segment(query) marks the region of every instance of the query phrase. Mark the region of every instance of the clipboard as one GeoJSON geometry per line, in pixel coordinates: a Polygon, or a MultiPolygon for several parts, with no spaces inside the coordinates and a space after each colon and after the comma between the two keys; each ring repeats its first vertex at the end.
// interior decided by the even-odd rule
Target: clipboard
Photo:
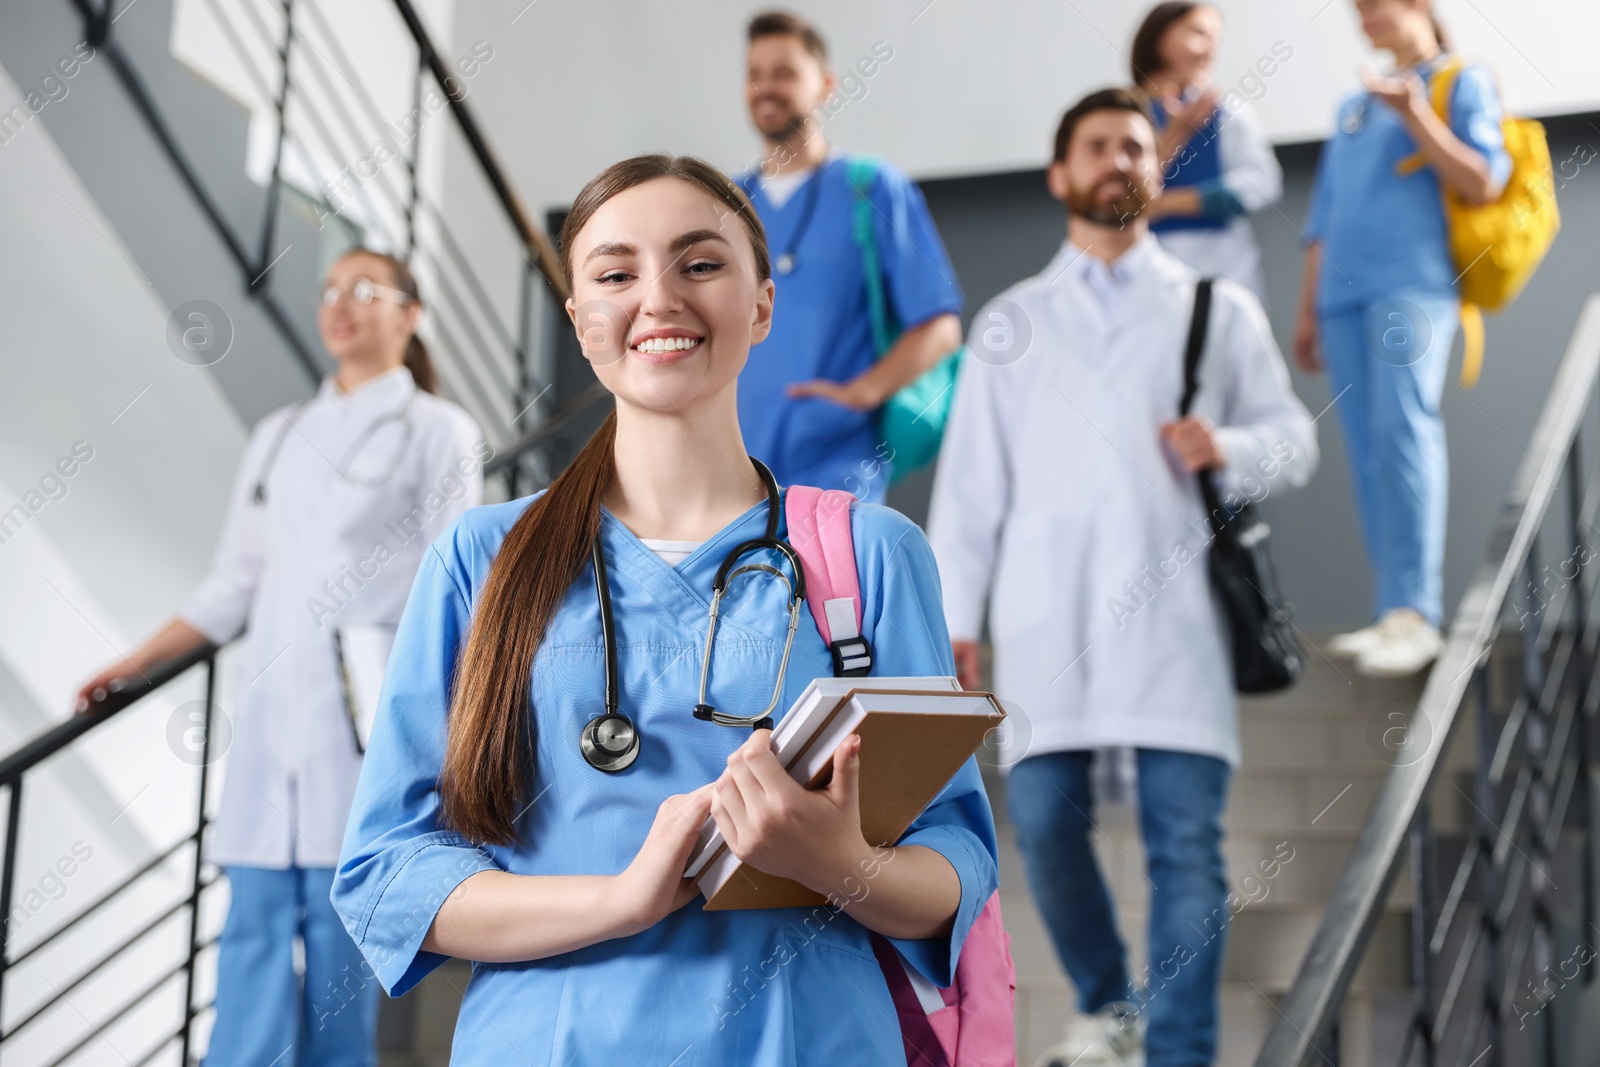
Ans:
{"type": "Polygon", "coordinates": [[[396,635],[396,626],[381,624],[350,624],[334,628],[335,648],[347,717],[358,753],[364,754],[376,716],[384,675],[396,635]]]}

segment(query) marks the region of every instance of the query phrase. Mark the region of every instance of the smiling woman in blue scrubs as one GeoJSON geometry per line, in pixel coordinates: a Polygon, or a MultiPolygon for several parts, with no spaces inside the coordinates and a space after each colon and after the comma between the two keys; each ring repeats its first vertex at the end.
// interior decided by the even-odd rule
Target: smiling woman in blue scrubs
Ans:
{"type": "Polygon", "coordinates": [[[1491,72],[1471,63],[1461,69],[1451,94],[1448,124],[1433,113],[1428,87],[1449,56],[1427,0],[1355,0],[1363,31],[1375,48],[1392,53],[1397,69],[1388,76],[1365,75],[1366,89],[1342,102],[1333,136],[1323,146],[1304,233],[1308,243],[1294,353],[1301,369],[1314,374],[1326,364],[1349,460],[1362,536],[1375,577],[1375,624],[1330,640],[1328,654],[1355,659],[1357,671],[1372,676],[1405,676],[1426,667],[1441,649],[1442,572],[1448,469],[1440,401],[1459,317],[1455,266],[1448,247],[1441,186],[1467,203],[1484,204],[1497,198],[1511,170],[1501,134],[1502,111],[1491,72]],[[1402,177],[1400,163],[1420,150],[1428,165],[1402,177]]]}
{"type": "MultiPolygon", "coordinates": [[[[769,498],[739,431],[736,393],[740,368],[774,321],[764,232],[748,201],[726,177],[695,159],[645,155],[608,168],[579,193],[560,240],[580,342],[617,408],[567,471],[540,495],[469,511],[430,547],[403,616],[340,859],[332,900],[386,991],[400,996],[449,955],[474,961],[452,1048],[452,1064],[827,1065],[905,1061],[895,1010],[867,931],[883,933],[927,979],[948,986],[966,933],[998,882],[992,816],[972,759],[892,849],[871,849],[860,834],[854,753],[841,748],[828,789],[808,793],[786,776],[770,751],[768,732],[725,727],[693,717],[713,577],[730,549],[765,532],[769,498]],[[842,906],[706,912],[682,872],[708,811],[747,861],[807,885],[842,906]],[[585,760],[579,736],[604,707],[606,661],[598,592],[612,604],[619,704],[641,738],[636,761],[611,774],[585,760]]],[[[875,674],[954,674],[935,564],[921,529],[893,510],[859,502],[850,511],[863,599],[863,634],[875,645],[875,674]]],[[[755,714],[770,700],[788,628],[784,583],[764,573],[743,578],[721,605],[707,699],[727,714],[755,714]]],[[[802,622],[781,688],[779,715],[814,677],[831,675],[831,656],[811,622],[802,622]]],[[[776,550],[742,557],[788,571],[776,550]]]]}

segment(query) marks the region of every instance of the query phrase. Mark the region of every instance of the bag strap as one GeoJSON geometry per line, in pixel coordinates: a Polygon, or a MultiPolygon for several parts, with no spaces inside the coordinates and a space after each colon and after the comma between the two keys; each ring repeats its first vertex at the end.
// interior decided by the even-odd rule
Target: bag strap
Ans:
{"type": "Polygon", "coordinates": [[[852,156],[847,160],[846,174],[854,195],[853,237],[861,252],[869,315],[875,350],[880,357],[889,350],[894,341],[875,230],[873,217],[876,210],[870,199],[870,192],[880,170],[877,163],[871,156],[852,156]]]}
{"type": "MultiPolygon", "coordinates": [[[[1197,282],[1184,359],[1184,389],[1179,408],[1180,418],[1188,415],[1199,386],[1198,372],[1207,338],[1214,285],[1214,278],[1205,277],[1197,282]]],[[[1227,518],[1212,470],[1205,470],[1198,473],[1197,477],[1209,524],[1214,534],[1220,534],[1227,518]]]]}
{"type": "MultiPolygon", "coordinates": [[[[1431,108],[1447,128],[1450,124],[1449,106],[1454,85],[1465,64],[1459,56],[1450,55],[1434,73],[1429,95],[1431,108]]],[[[1420,149],[1396,164],[1396,173],[1402,177],[1415,173],[1427,165],[1426,155],[1420,149]]]]}
{"type": "Polygon", "coordinates": [[[785,506],[789,543],[797,552],[805,572],[807,601],[818,629],[833,657],[834,677],[869,675],[873,662],[871,644],[861,635],[862,607],[850,519],[850,507],[855,499],[848,491],[791,485],[787,488],[785,506]]]}
{"type": "MultiPolygon", "coordinates": [[[[1474,304],[1461,301],[1459,308],[1463,346],[1462,364],[1459,381],[1462,388],[1469,389],[1475,386],[1481,371],[1484,349],[1484,330],[1481,310],[1474,304]]],[[[1429,98],[1432,108],[1441,121],[1448,127],[1450,123],[1450,101],[1455,84],[1466,64],[1459,56],[1451,55],[1434,74],[1429,98]]],[[[1420,150],[1401,160],[1396,167],[1397,174],[1403,177],[1411,175],[1427,165],[1425,156],[1420,150]]]]}
{"type": "Polygon", "coordinates": [[[1184,389],[1179,407],[1179,418],[1188,416],[1198,387],[1198,370],[1207,336],[1214,284],[1214,278],[1205,277],[1197,282],[1194,296],[1190,327],[1186,342],[1184,361],[1184,389]]]}

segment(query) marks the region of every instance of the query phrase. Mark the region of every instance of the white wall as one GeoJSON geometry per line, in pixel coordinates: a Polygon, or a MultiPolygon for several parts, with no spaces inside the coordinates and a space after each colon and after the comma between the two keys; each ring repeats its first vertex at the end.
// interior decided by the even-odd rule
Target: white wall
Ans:
{"type": "MultiPolygon", "coordinates": [[[[540,209],[568,202],[585,181],[608,163],[647,149],[694,153],[730,170],[749,164],[759,150],[743,104],[744,25],[751,14],[771,5],[743,0],[673,0],[669,2],[459,0],[454,37],[458,43],[486,39],[498,52],[474,88],[476,106],[529,203],[540,209]]],[[[787,5],[813,19],[828,39],[836,68],[845,69],[883,40],[894,54],[827,123],[828,138],[844,146],[882,153],[921,178],[1039,167],[1060,113],[1073,98],[1101,84],[1127,81],[1127,46],[1147,3],[1116,0],[811,0],[787,5]]],[[[1275,140],[1319,139],[1327,133],[1335,102],[1356,85],[1356,67],[1381,62],[1362,43],[1350,0],[1218,0],[1228,25],[1217,76],[1227,86],[1245,85],[1275,140]],[[1260,82],[1250,81],[1252,67],[1281,40],[1293,56],[1260,82]]],[[[1600,5],[1588,0],[1436,0],[1435,7],[1461,51],[1493,62],[1513,108],[1533,115],[1572,112],[1600,107],[1600,78],[1593,73],[1592,46],[1600,36],[1600,5]]]]}

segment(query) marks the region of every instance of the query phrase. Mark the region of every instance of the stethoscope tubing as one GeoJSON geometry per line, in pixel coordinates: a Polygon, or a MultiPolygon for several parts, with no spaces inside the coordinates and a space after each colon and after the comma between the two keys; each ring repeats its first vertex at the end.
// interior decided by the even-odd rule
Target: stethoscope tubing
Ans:
{"type": "MultiPolygon", "coordinates": [[[[808,186],[804,193],[806,199],[801,209],[801,215],[784,248],[772,261],[780,275],[791,274],[798,264],[797,253],[807,233],[815,211],[821,183],[821,172],[828,164],[824,163],[806,179],[808,186]]],[[[745,187],[746,196],[753,196],[753,187],[745,187]]]]}
{"type": "MultiPolygon", "coordinates": [[[[714,579],[694,717],[727,727],[771,727],[771,715],[780,700],[805,595],[804,567],[792,546],[777,537],[779,500],[777,484],[769,469],[751,457],[767,489],[768,510],[765,536],[741,542],[726,555],[714,579]],[[787,631],[771,700],[764,710],[754,715],[735,715],[719,711],[707,701],[710,667],[722,599],[734,577],[759,571],[774,574],[784,582],[789,601],[787,631]],[[775,550],[787,559],[794,573],[793,582],[781,569],[761,561],[738,565],[741,557],[763,549],[775,550]]],[[[604,651],[604,712],[587,722],[580,734],[580,750],[592,767],[614,774],[631,766],[637,757],[640,745],[638,732],[631,719],[620,711],[615,624],[607,577],[602,534],[596,532],[591,549],[604,651]]]]}
{"type": "MultiPolygon", "coordinates": [[[[405,433],[395,454],[400,454],[413,436],[415,427],[412,415],[417,399],[414,391],[404,406],[372,422],[346,451],[335,469],[347,482],[370,487],[385,484],[393,474],[398,464],[376,481],[352,481],[349,472],[350,462],[384,425],[397,421],[402,424],[405,433]]],[[[296,427],[294,420],[311,401],[303,401],[285,416],[284,422],[272,444],[252,492],[252,500],[256,505],[264,504],[266,499],[266,483],[286,438],[296,427]]]]}

